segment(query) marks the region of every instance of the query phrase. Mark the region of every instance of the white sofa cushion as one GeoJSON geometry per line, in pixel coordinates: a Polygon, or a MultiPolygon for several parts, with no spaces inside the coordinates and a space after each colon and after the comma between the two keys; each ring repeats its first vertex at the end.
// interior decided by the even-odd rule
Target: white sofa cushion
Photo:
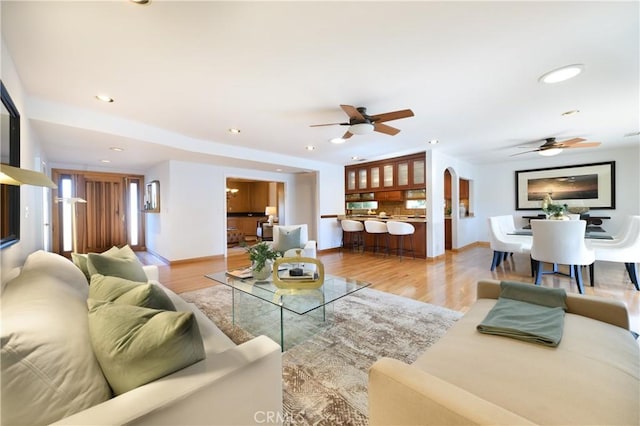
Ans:
{"type": "Polygon", "coordinates": [[[29,256],[20,275],[7,283],[2,295],[2,346],[1,353],[2,375],[1,398],[3,424],[47,424],[107,400],[111,397],[111,392],[94,355],[89,338],[86,299],[89,291],[84,274],[68,260],[55,254],[39,251],[29,256]]]}

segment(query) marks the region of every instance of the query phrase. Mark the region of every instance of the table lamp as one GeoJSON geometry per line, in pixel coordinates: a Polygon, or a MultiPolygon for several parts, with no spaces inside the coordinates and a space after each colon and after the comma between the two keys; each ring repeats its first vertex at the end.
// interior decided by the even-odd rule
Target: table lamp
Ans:
{"type": "Polygon", "coordinates": [[[273,225],[274,219],[274,214],[275,216],[277,212],[277,208],[274,206],[267,206],[265,209],[265,215],[269,216],[268,217],[268,221],[269,225],[273,225]]]}

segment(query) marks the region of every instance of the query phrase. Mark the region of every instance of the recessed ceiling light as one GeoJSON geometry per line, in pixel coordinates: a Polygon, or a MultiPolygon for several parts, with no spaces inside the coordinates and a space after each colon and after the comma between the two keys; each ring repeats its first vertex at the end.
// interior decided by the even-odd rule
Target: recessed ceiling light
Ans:
{"type": "Polygon", "coordinates": [[[345,142],[347,140],[340,137],[336,137],[338,138],[334,138],[330,139],[330,142],[334,144],[341,144],[345,142]]]}
{"type": "Polygon", "coordinates": [[[439,140],[435,139],[431,139],[433,140],[429,140],[428,143],[434,145],[439,143],[439,140]]]}
{"type": "Polygon", "coordinates": [[[309,145],[305,147],[306,150],[311,151],[315,150],[315,146],[313,146],[309,145]]]}
{"type": "Polygon", "coordinates": [[[276,170],[277,172],[281,172],[284,170],[280,168],[277,168],[276,170]]]}
{"type": "Polygon", "coordinates": [[[99,94],[95,97],[99,100],[105,102],[110,103],[114,102],[114,99],[107,95],[103,94],[99,94]]]}
{"type": "Polygon", "coordinates": [[[235,128],[232,128],[228,129],[229,132],[233,134],[238,134],[242,131],[239,129],[235,128]]]}
{"type": "Polygon", "coordinates": [[[581,64],[573,64],[549,72],[541,76],[539,79],[540,82],[551,84],[568,80],[576,76],[582,72],[585,66],[581,64]]]}
{"type": "Polygon", "coordinates": [[[116,152],[123,152],[124,150],[123,148],[117,147],[110,147],[109,149],[116,152]]]}
{"type": "Polygon", "coordinates": [[[99,160],[103,163],[109,163],[112,161],[107,159],[101,159],[103,160],[99,160]]]}
{"type": "Polygon", "coordinates": [[[564,112],[560,115],[564,116],[568,116],[576,114],[580,112],[580,110],[572,110],[564,112]]]}
{"type": "Polygon", "coordinates": [[[353,156],[352,155],[351,160],[357,160],[360,158],[357,156],[353,156]]]}

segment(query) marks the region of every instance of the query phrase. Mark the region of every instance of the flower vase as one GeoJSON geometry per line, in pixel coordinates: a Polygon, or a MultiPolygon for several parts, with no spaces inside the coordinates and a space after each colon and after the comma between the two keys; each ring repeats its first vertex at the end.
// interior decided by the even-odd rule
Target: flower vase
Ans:
{"type": "Polygon", "coordinates": [[[252,274],[253,278],[259,281],[264,281],[268,279],[271,274],[272,270],[272,263],[271,261],[267,261],[262,269],[258,270],[252,268],[252,274]]]}

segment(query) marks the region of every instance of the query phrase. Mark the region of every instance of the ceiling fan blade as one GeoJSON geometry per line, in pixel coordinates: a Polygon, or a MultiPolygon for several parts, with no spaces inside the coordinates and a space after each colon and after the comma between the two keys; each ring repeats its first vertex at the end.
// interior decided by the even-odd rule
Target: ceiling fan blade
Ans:
{"type": "Polygon", "coordinates": [[[318,127],[325,126],[342,125],[349,125],[349,123],[344,122],[342,123],[332,123],[322,124],[310,125],[310,127],[318,127]]]}
{"type": "Polygon", "coordinates": [[[347,131],[346,131],[344,135],[343,134],[342,139],[347,139],[354,135],[351,132],[347,131]]]}
{"type": "Polygon", "coordinates": [[[557,142],[565,146],[568,146],[576,144],[580,142],[586,141],[586,139],[580,138],[575,138],[564,141],[557,142]]]}
{"type": "Polygon", "coordinates": [[[354,107],[350,105],[340,105],[344,112],[348,115],[350,119],[356,119],[361,121],[365,121],[365,119],[363,115],[354,107]]]}
{"type": "Polygon", "coordinates": [[[406,109],[404,110],[400,110],[371,116],[372,121],[379,123],[394,120],[411,117],[415,116],[411,109],[406,109]]]}
{"type": "Polygon", "coordinates": [[[516,156],[528,153],[541,151],[541,149],[536,149],[528,151],[527,151],[514,154],[510,155],[512,158],[512,156],[516,156]]]}
{"type": "Polygon", "coordinates": [[[400,130],[396,128],[383,124],[376,122],[374,124],[374,129],[375,131],[390,135],[395,135],[400,132],[400,130]]]}
{"type": "Polygon", "coordinates": [[[564,146],[564,148],[581,148],[596,147],[602,144],[599,142],[588,142],[586,143],[582,143],[568,146],[564,146]]]}

